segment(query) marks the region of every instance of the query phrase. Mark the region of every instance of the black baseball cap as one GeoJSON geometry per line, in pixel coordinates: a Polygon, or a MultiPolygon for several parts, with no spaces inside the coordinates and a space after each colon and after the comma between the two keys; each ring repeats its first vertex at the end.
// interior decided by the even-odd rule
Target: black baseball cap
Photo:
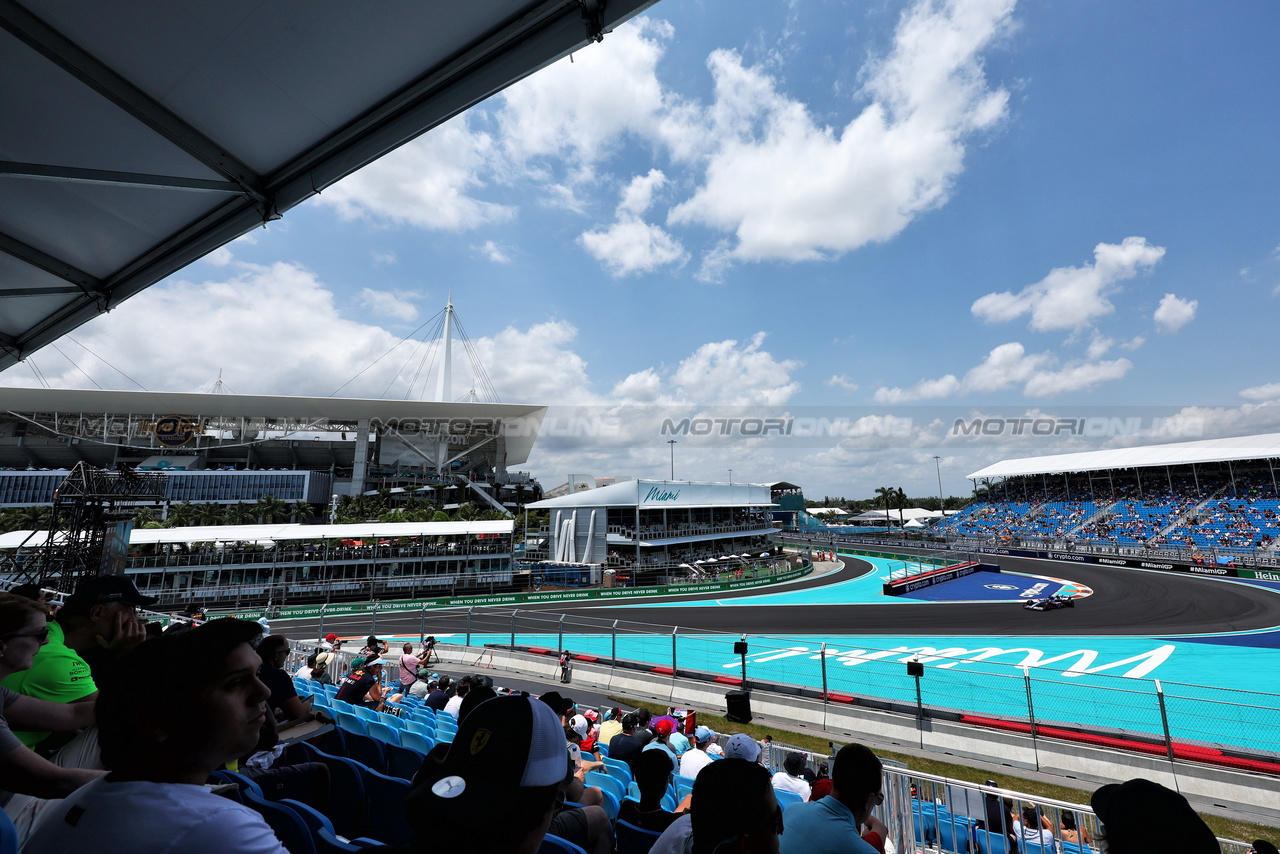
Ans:
{"type": "Polygon", "coordinates": [[[558,716],[565,717],[575,706],[574,701],[569,698],[563,697],[556,691],[550,691],[540,695],[539,699],[545,704],[555,711],[558,716]]]}
{"type": "Polygon", "coordinates": [[[528,696],[494,697],[481,703],[463,718],[445,757],[404,800],[410,815],[435,816],[446,814],[455,820],[481,820],[492,818],[495,804],[501,804],[519,788],[537,788],[557,785],[564,780],[568,771],[568,757],[563,729],[558,718],[548,705],[528,696]]]}
{"type": "Polygon", "coordinates": [[[141,607],[151,606],[159,600],[155,597],[145,596],[139,592],[133,581],[123,576],[105,575],[83,581],[66,601],[62,609],[71,613],[85,613],[95,605],[121,603],[141,607]]]}
{"type": "Polygon", "coordinates": [[[1180,854],[1218,854],[1220,847],[1213,832],[1192,808],[1186,798],[1179,793],[1146,779],[1136,778],[1123,783],[1104,785],[1092,795],[1091,806],[1104,827],[1105,837],[1116,850],[1176,851],[1180,854]]]}

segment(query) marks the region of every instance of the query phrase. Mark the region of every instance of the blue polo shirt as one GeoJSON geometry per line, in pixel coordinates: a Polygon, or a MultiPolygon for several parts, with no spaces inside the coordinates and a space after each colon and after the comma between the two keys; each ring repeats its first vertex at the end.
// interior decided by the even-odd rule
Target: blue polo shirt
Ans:
{"type": "Polygon", "coordinates": [[[784,831],[780,838],[780,854],[878,854],[875,848],[861,838],[855,817],[845,805],[830,795],[815,802],[793,803],[784,810],[784,831]]]}

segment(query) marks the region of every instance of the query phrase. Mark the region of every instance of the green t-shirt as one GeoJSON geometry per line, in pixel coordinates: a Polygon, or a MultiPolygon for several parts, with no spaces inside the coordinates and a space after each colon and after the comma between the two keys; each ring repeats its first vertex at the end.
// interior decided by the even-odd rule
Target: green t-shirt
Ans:
{"type": "MultiPolygon", "coordinates": [[[[24,696],[60,703],[72,703],[98,691],[90,670],[80,655],[65,645],[63,630],[58,623],[50,621],[48,642],[42,646],[34,658],[32,667],[27,670],[14,673],[0,681],[0,685],[24,696]]],[[[14,735],[29,748],[49,737],[50,732],[15,731],[14,735]]]]}

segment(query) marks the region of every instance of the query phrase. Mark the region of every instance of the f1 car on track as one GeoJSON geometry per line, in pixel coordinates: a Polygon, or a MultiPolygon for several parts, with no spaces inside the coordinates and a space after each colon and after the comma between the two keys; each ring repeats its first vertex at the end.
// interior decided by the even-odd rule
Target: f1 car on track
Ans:
{"type": "Polygon", "coordinates": [[[1043,611],[1054,610],[1062,608],[1074,608],[1074,600],[1071,596],[1059,594],[1054,594],[1045,598],[1028,600],[1024,605],[1024,609],[1030,610],[1043,611]]]}

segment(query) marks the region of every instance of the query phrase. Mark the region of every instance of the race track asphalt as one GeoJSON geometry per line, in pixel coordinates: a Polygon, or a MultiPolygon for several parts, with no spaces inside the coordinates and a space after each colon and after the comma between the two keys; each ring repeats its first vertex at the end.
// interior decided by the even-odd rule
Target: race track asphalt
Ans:
{"type": "MultiPolygon", "coordinates": [[[[778,635],[799,634],[860,634],[1070,636],[1136,635],[1157,637],[1186,634],[1280,628],[1280,593],[1262,587],[1188,575],[1021,558],[1001,557],[1001,570],[1066,579],[1092,587],[1094,595],[1079,601],[1075,608],[1046,612],[1027,611],[1016,603],[896,603],[889,605],[813,605],[736,607],[725,600],[761,594],[761,589],[710,593],[720,604],[663,608],[663,599],[647,600],[644,606],[602,608],[554,603],[520,606],[517,619],[520,632],[556,632],[564,615],[564,632],[604,631],[617,620],[635,632],[637,623],[649,625],[653,634],[668,634],[674,625],[684,634],[704,631],[778,635]]],[[[791,589],[838,583],[876,570],[870,563],[855,557],[843,557],[843,569],[784,588],[791,589]]],[[[512,625],[512,607],[474,609],[471,628],[475,633],[507,632],[512,625]]],[[[380,635],[417,635],[422,624],[421,615],[380,617],[376,628],[380,635]]],[[[429,633],[461,632],[467,629],[466,611],[429,614],[429,633]]],[[[324,628],[346,636],[368,632],[369,616],[327,618],[324,628]]],[[[281,630],[302,638],[317,633],[315,621],[298,621],[281,630]]]]}

